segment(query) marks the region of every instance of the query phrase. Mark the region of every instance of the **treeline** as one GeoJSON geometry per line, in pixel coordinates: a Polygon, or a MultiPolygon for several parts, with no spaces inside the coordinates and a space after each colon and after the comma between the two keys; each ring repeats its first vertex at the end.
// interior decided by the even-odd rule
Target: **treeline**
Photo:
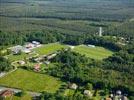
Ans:
{"type": "Polygon", "coordinates": [[[132,40],[133,38],[134,40],[134,21],[126,21],[128,22],[124,22],[124,23],[120,25],[115,27],[111,27],[111,28],[104,32],[105,34],[118,36],[122,37],[127,38],[128,41],[132,40]]]}
{"type": "Polygon", "coordinates": [[[0,45],[6,46],[4,45],[9,45],[24,44],[26,42],[32,41],[35,40],[40,42],[44,44],[49,43],[55,42],[59,42],[72,45],[87,44],[93,44],[98,46],[102,46],[112,50],[118,51],[119,50],[122,48],[121,45],[116,44],[116,42],[112,39],[108,39],[104,37],[100,37],[96,35],[85,34],[81,35],[70,35],[59,32],[55,30],[56,31],[50,31],[46,30],[46,31],[37,32],[21,33],[22,32],[18,33],[6,33],[0,32],[0,45]]]}
{"type": "Polygon", "coordinates": [[[0,57],[0,72],[12,70],[10,69],[14,69],[13,68],[11,64],[8,60],[1,56],[0,57]]]}
{"type": "Polygon", "coordinates": [[[124,51],[119,51],[119,52],[110,57],[105,60],[104,65],[103,64],[104,69],[111,69],[116,70],[122,72],[128,72],[130,74],[134,74],[134,54],[129,54],[128,52],[124,51]]]}
{"type": "Polygon", "coordinates": [[[43,92],[42,96],[38,99],[40,100],[42,97],[42,100],[89,100],[89,97],[85,96],[83,96],[83,95],[79,93],[75,93],[74,95],[70,96],[65,96],[59,93],[52,94],[52,93],[43,92]]]}

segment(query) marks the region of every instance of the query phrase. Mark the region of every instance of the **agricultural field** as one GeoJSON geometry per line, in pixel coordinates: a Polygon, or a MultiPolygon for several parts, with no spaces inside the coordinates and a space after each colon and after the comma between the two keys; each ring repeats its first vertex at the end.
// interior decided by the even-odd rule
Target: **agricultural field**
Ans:
{"type": "Polygon", "coordinates": [[[109,50],[102,47],[97,47],[99,46],[94,47],[90,47],[85,45],[79,45],[81,46],[77,46],[72,50],[86,56],[92,58],[92,59],[101,60],[108,57],[109,55],[110,57],[113,53],[113,52],[109,50]]]}
{"type": "Polygon", "coordinates": [[[29,71],[23,69],[19,69],[2,78],[0,78],[0,85],[10,87],[18,88],[24,90],[39,92],[45,91],[51,93],[55,93],[60,87],[63,83],[63,82],[58,79],[48,75],[42,74],[37,73],[29,71]]]}
{"type": "Polygon", "coordinates": [[[40,55],[44,55],[52,53],[58,50],[61,50],[63,48],[67,48],[67,46],[65,45],[63,45],[59,43],[49,43],[51,44],[46,44],[38,48],[35,48],[34,51],[40,55]]]}

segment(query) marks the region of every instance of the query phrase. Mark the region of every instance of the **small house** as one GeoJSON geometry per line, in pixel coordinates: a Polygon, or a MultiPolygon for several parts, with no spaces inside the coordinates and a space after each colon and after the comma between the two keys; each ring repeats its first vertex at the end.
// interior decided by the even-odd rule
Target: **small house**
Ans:
{"type": "Polygon", "coordinates": [[[121,95],[123,93],[119,90],[117,90],[116,93],[116,95],[121,95]]]}
{"type": "Polygon", "coordinates": [[[88,47],[96,48],[95,47],[95,45],[88,45],[88,47]]]}
{"type": "Polygon", "coordinates": [[[14,91],[10,90],[5,90],[0,93],[0,97],[5,97],[3,98],[10,97],[14,94],[14,91]]]}
{"type": "Polygon", "coordinates": [[[40,42],[34,41],[32,41],[32,43],[34,46],[35,47],[40,47],[41,46],[40,42]]]}
{"type": "Polygon", "coordinates": [[[25,63],[25,61],[20,61],[18,62],[20,65],[24,65],[25,63]]]}
{"type": "Polygon", "coordinates": [[[53,58],[58,54],[54,53],[47,56],[48,61],[49,60],[53,58]]]}
{"type": "Polygon", "coordinates": [[[34,67],[34,71],[39,72],[40,70],[40,64],[36,64],[34,67]]]}
{"type": "Polygon", "coordinates": [[[44,63],[47,65],[51,64],[50,63],[50,61],[45,61],[44,63]]]}
{"type": "Polygon", "coordinates": [[[22,52],[27,53],[31,53],[31,50],[26,48],[25,47],[22,51],[22,52]]]}
{"type": "Polygon", "coordinates": [[[32,44],[36,45],[40,45],[40,42],[34,41],[32,41],[32,44]]]}
{"type": "Polygon", "coordinates": [[[78,88],[78,85],[74,83],[70,84],[69,83],[69,88],[75,90],[78,88]]]}
{"type": "Polygon", "coordinates": [[[87,90],[84,90],[84,95],[91,97],[92,97],[93,93],[92,95],[91,91],[87,90]]]}
{"type": "Polygon", "coordinates": [[[28,49],[33,49],[34,48],[34,44],[30,43],[28,43],[24,46],[28,49]]]}

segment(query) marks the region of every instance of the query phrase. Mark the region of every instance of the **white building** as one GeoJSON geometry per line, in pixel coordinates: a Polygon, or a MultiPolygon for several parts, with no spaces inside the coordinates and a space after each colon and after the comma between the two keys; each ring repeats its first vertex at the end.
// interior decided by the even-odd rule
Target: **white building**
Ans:
{"type": "Polygon", "coordinates": [[[78,85],[74,83],[70,84],[69,83],[69,88],[72,89],[76,90],[78,87],[78,85]]]}
{"type": "Polygon", "coordinates": [[[34,41],[32,41],[32,44],[39,45],[40,45],[40,42],[34,41]]]}
{"type": "Polygon", "coordinates": [[[30,53],[32,51],[29,49],[25,48],[21,51],[25,53],[30,53]]]}
{"type": "Polygon", "coordinates": [[[92,97],[93,93],[92,95],[91,91],[87,90],[84,90],[84,95],[91,97],[92,97]]]}
{"type": "Polygon", "coordinates": [[[96,48],[95,47],[95,45],[88,45],[88,47],[96,48]]]}
{"type": "Polygon", "coordinates": [[[25,63],[25,61],[19,61],[20,66],[21,65],[24,65],[25,63]]]}

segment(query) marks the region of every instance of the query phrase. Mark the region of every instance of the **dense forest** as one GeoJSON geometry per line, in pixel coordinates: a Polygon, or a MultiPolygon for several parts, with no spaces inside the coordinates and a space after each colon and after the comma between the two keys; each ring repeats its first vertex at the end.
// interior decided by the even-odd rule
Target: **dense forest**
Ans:
{"type": "MultiPolygon", "coordinates": [[[[114,68],[108,68],[110,67],[108,62],[110,62],[112,57],[107,58],[107,60],[101,61],[96,61],[89,59],[82,55],[69,51],[61,51],[61,53],[52,60],[56,65],[57,67],[50,69],[49,72],[51,75],[62,78],[64,80],[71,81],[83,86],[88,83],[92,83],[95,90],[96,89],[109,89],[109,91],[116,88],[117,89],[119,89],[121,86],[121,90],[125,93],[124,94],[126,93],[130,95],[133,95],[133,90],[134,86],[133,81],[133,76],[130,75],[133,74],[134,74],[134,72],[131,72],[133,69],[134,64],[133,61],[129,61],[133,64],[131,66],[127,65],[128,66],[124,66],[124,64],[119,64],[121,63],[114,62],[115,58],[112,62],[112,65],[118,65],[114,68]],[[127,72],[127,67],[129,70],[129,67],[133,68],[128,71],[127,72]],[[123,69],[121,70],[119,72],[119,69],[123,69]],[[125,69],[121,68],[124,67],[125,69]],[[102,64],[105,63],[104,65],[102,64]],[[102,66],[103,68],[100,67],[102,66]],[[132,80],[129,80],[130,79],[132,80]]],[[[113,56],[119,58],[119,56],[118,54],[113,56]]],[[[125,56],[128,57],[129,59],[129,56],[125,56]]],[[[134,57],[132,58],[133,60],[134,58],[134,57]]],[[[127,61],[126,61],[126,62],[130,63],[127,61]]]]}
{"type": "Polygon", "coordinates": [[[12,67],[10,62],[6,59],[5,58],[0,56],[0,72],[4,71],[8,71],[12,69],[14,68],[12,67]]]}

